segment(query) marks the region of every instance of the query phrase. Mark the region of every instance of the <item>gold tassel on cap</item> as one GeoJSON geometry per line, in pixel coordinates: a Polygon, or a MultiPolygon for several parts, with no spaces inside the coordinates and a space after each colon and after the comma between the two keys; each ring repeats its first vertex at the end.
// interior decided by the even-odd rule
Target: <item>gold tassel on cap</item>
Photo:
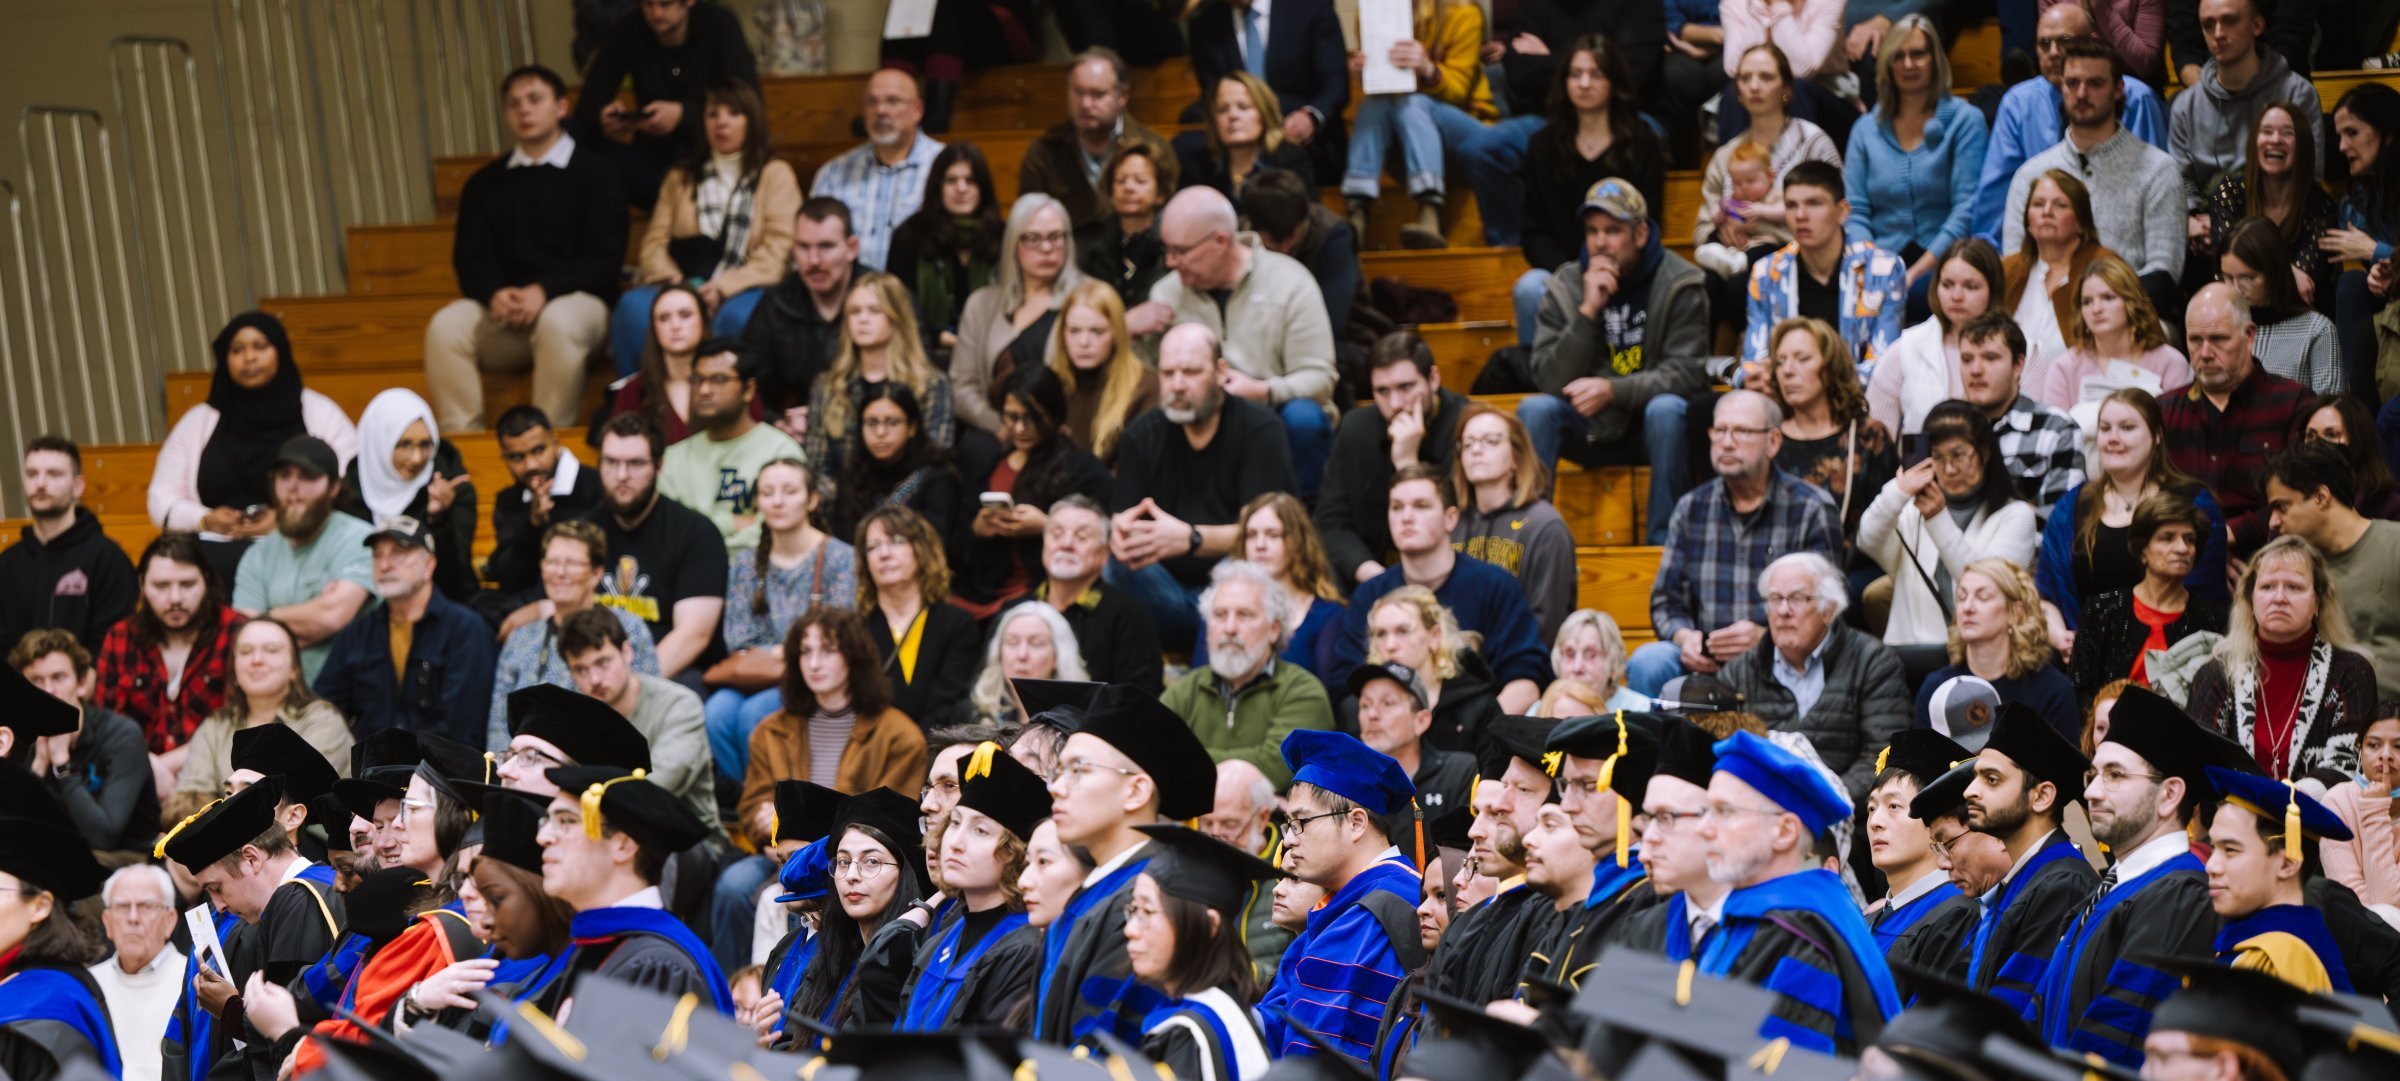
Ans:
{"type": "Polygon", "coordinates": [[[181,831],[224,801],[223,797],[211,801],[198,810],[182,819],[174,826],[166,831],[155,844],[152,858],[165,859],[167,846],[181,831]]]}
{"type": "Polygon", "coordinates": [[[583,830],[588,838],[595,841],[600,840],[603,834],[603,822],[601,812],[601,802],[607,789],[619,783],[646,779],[646,770],[636,769],[629,775],[590,785],[585,789],[580,798],[583,830]]]}
{"type": "Polygon", "coordinates": [[[991,776],[993,757],[1003,749],[995,742],[986,740],[980,743],[972,753],[961,776],[962,781],[976,779],[991,776]]]}
{"type": "Polygon", "coordinates": [[[1878,775],[1882,774],[1888,767],[1889,756],[1892,748],[1888,745],[1879,753],[1875,763],[1874,772],[1878,775]]]}
{"type": "Polygon", "coordinates": [[[1619,869],[1629,868],[1632,806],[1627,799],[1614,791],[1613,773],[1615,765],[1629,751],[1629,735],[1624,722],[1623,709],[1618,709],[1614,717],[1618,735],[1618,745],[1616,751],[1604,760],[1595,787],[1596,792],[1608,792],[1615,798],[1618,813],[1616,818],[1614,860],[1619,869]]]}
{"type": "Polygon", "coordinates": [[[1677,1006],[1688,1007],[1691,1000],[1691,992],[1697,965],[1689,959],[1682,962],[1678,972],[1674,998],[1677,1006]]]}
{"type": "Polygon", "coordinates": [[[2283,846],[2286,857],[2296,863],[2302,862],[2302,812],[2297,800],[2297,787],[2287,779],[2287,800],[2283,816],[2283,846]]]}
{"type": "Polygon", "coordinates": [[[1791,1046],[1789,1038],[1780,1037],[1763,1046],[1748,1059],[1747,1064],[1751,1070],[1770,1076],[1776,1072],[1791,1046]]]}
{"type": "Polygon", "coordinates": [[[698,1001],[695,994],[686,993],[676,1004],[658,1043],[651,1048],[650,1055],[655,1062],[665,1062],[670,1055],[680,1053],[686,1049],[689,1039],[689,1023],[698,1001]]]}
{"type": "Polygon", "coordinates": [[[1552,751],[1544,753],[1541,760],[1544,772],[1550,777],[1557,778],[1563,759],[1563,752],[1552,751]]]}

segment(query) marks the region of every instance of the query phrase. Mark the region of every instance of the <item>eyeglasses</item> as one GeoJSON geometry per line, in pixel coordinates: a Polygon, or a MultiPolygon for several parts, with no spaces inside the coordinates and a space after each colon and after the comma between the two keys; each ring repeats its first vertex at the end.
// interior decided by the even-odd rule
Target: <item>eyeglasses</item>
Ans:
{"type": "Polygon", "coordinates": [[[1964,469],[1976,464],[1977,452],[1970,448],[1961,448],[1954,451],[1933,453],[1929,457],[1939,469],[1964,469]]]}
{"type": "Polygon", "coordinates": [[[1739,442],[1752,442],[1763,438],[1773,429],[1761,427],[1740,427],[1719,425],[1708,428],[1708,437],[1712,442],[1724,440],[1739,442]]]}
{"type": "Polygon", "coordinates": [[[1344,816],[1347,812],[1327,812],[1315,815],[1301,816],[1294,816],[1279,810],[1271,814],[1270,819],[1286,837],[1296,839],[1303,835],[1308,823],[1321,819],[1344,816]]]}
{"type": "Polygon", "coordinates": [[[1215,239],[1219,234],[1213,232],[1192,243],[1179,245],[1162,241],[1162,247],[1167,260],[1177,260],[1187,257],[1199,248],[1215,239]]]}
{"type": "Polygon", "coordinates": [[[1463,435],[1458,439],[1462,447],[1478,447],[1496,449],[1505,445],[1508,441],[1506,433],[1488,433],[1479,435],[1463,435]]]}
{"type": "Polygon", "coordinates": [[[393,827],[405,827],[410,821],[413,815],[431,811],[434,805],[428,801],[403,798],[400,802],[400,807],[392,822],[393,827]]]}
{"type": "Polygon", "coordinates": [[[2117,766],[2110,766],[2086,770],[2084,777],[2087,787],[2096,782],[2114,785],[2137,779],[2155,781],[2161,781],[2165,778],[2160,774],[2129,771],[2117,766]]]}
{"type": "Polygon", "coordinates": [[[161,914],[171,911],[168,905],[155,902],[137,901],[115,902],[104,907],[104,912],[121,917],[133,918],[161,914]]]}
{"type": "Polygon", "coordinates": [[[1030,427],[1034,422],[1033,416],[1020,411],[1003,411],[1000,416],[1004,427],[1030,427]]]}
{"type": "Polygon", "coordinates": [[[1802,609],[1813,606],[1818,600],[1816,593],[1806,592],[1798,593],[1769,593],[1764,595],[1764,603],[1769,610],[1784,609],[1802,609]]]}
{"type": "Polygon", "coordinates": [[[860,879],[873,879],[879,877],[886,870],[897,866],[896,862],[884,860],[876,856],[868,856],[856,860],[846,857],[836,857],[832,862],[832,869],[835,875],[847,875],[855,871],[860,879]]]}
{"type": "Polygon", "coordinates": [[[1050,250],[1064,247],[1068,235],[1063,232],[1048,232],[1046,233],[1021,233],[1018,239],[1021,246],[1036,250],[1050,250]]]}
{"type": "Polygon", "coordinates": [[[933,793],[939,790],[946,798],[955,800],[961,791],[961,783],[955,779],[940,779],[920,788],[919,798],[921,802],[933,793]]]}
{"type": "Polygon", "coordinates": [[[589,560],[573,560],[543,559],[540,564],[540,568],[545,571],[552,571],[564,573],[578,573],[588,570],[593,566],[589,560]]]}
{"type": "Polygon", "coordinates": [[[1788,813],[1780,808],[1762,808],[1719,803],[1711,803],[1700,813],[1702,817],[1723,820],[1737,814],[1748,814],[1772,817],[1788,813]]]}
{"type": "Polygon", "coordinates": [[[497,764],[502,767],[507,767],[514,763],[525,762],[535,767],[546,768],[564,767],[565,763],[554,756],[540,749],[527,747],[507,750],[498,756],[497,764]]]}
{"type": "Polygon", "coordinates": [[[2219,278],[2224,282],[2245,290],[2253,288],[2263,283],[2264,279],[2263,275],[2252,273],[2235,274],[2231,273],[2220,273],[2219,278]]]}
{"type": "Polygon", "coordinates": [[[1929,49],[1919,47],[1917,48],[1906,48],[1896,51],[1893,55],[1893,64],[1922,64],[1931,60],[1932,54],[1929,49]]]}
{"type": "Polygon", "coordinates": [[[1109,772],[1128,777],[1136,775],[1139,771],[1106,766],[1086,760],[1078,759],[1060,763],[1059,768],[1059,776],[1071,783],[1078,782],[1094,772],[1109,772]]]}
{"type": "Polygon", "coordinates": [[[1674,829],[1677,825],[1687,822],[1696,822],[1705,816],[1705,812],[1657,811],[1650,814],[1652,820],[1662,832],[1674,829]]]}

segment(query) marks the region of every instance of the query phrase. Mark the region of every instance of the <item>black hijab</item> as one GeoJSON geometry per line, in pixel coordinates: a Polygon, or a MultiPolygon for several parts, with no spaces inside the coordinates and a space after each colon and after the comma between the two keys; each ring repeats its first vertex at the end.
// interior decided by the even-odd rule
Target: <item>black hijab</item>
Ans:
{"type": "Polygon", "coordinates": [[[206,507],[239,507],[272,502],[271,472],[274,458],[287,439],[305,433],[302,402],[302,382],[284,326],[275,317],[256,311],[236,315],[211,343],[216,362],[207,403],[219,412],[219,421],[200,457],[197,480],[198,496],[206,507]],[[265,386],[249,391],[237,385],[229,370],[228,359],[234,336],[245,327],[260,331],[277,353],[276,372],[265,386]]]}

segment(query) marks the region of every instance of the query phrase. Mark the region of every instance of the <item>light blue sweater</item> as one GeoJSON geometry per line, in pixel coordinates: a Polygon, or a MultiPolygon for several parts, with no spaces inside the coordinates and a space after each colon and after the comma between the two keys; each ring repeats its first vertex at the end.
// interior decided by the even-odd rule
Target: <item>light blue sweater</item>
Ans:
{"type": "Polygon", "coordinates": [[[1901,252],[1912,243],[1936,254],[1971,232],[1975,193],[1983,165],[1988,133],[1979,112],[1960,98],[1944,93],[1925,128],[1923,142],[1913,151],[1903,151],[1887,121],[1884,105],[1872,111],[1851,129],[1844,169],[1851,214],[1846,229],[1848,240],[1870,240],[1885,251],[1901,252]]]}

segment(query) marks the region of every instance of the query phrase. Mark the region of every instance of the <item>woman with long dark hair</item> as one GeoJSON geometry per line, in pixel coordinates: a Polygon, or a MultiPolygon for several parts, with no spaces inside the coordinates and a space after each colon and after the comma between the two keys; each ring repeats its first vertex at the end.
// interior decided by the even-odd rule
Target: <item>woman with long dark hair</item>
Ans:
{"type": "Polygon", "coordinates": [[[863,408],[869,387],[894,384],[906,387],[923,412],[915,426],[936,446],[947,449],[953,441],[952,391],[947,377],[933,365],[918,333],[914,304],[904,283],[889,273],[858,271],[844,301],[841,343],[832,363],[811,385],[804,458],[817,472],[817,483],[828,497],[837,494],[836,484],[847,476],[847,464],[861,454],[863,408]]]}
{"type": "MultiPolygon", "coordinates": [[[[707,341],[704,300],[698,290],[684,283],[661,285],[650,302],[649,331],[633,377],[618,384],[609,406],[609,414],[645,412],[657,423],[668,445],[692,434],[688,419],[693,367],[703,343],[707,341]]],[[[753,418],[764,420],[763,407],[754,399],[749,409],[753,418]]],[[[594,426],[590,436],[596,446],[600,429],[594,426]]]]}
{"type": "Polygon", "coordinates": [[[834,536],[853,536],[860,521],[880,506],[902,506],[916,511],[930,521],[946,543],[952,534],[960,506],[960,482],[949,455],[926,431],[926,417],[916,394],[904,382],[889,380],[867,385],[857,399],[860,451],[845,467],[828,523],[834,536]]]}
{"type": "Polygon", "coordinates": [[[983,152],[972,142],[951,142],[936,157],[927,173],[926,188],[917,211],[895,228],[885,269],[907,286],[916,303],[921,339],[929,345],[937,366],[945,370],[968,295],[994,282],[1002,252],[1003,209],[999,201],[991,169],[983,152]]]}
{"type": "Polygon", "coordinates": [[[2226,171],[2206,193],[2210,231],[2205,254],[2221,254],[2227,250],[2227,237],[2235,224],[2256,215],[2272,222],[2288,253],[2294,287],[2303,301],[2321,309],[2331,307],[2338,265],[2320,247],[2320,240],[2336,224],[2336,207],[2319,180],[2317,133],[2290,102],[2272,101],[2258,106],[2252,122],[2249,151],[2241,168],[2226,171]]]}
{"type": "Polygon", "coordinates": [[[1060,498],[1076,493],[1105,504],[1112,480],[1105,466],[1063,434],[1069,406],[1060,380],[1048,367],[1019,368],[1019,376],[1005,394],[1000,413],[1004,455],[964,498],[959,514],[969,519],[951,546],[954,569],[952,602],[980,620],[989,618],[1006,605],[1029,594],[1042,575],[1042,539],[1048,525],[1047,509],[1060,498]],[[1012,500],[1003,506],[981,501],[986,493],[1008,493],[1012,500]]]}
{"type": "Polygon", "coordinates": [[[2295,412],[2290,446],[2305,442],[2326,442],[2340,446],[2358,484],[2354,507],[2364,516],[2383,520],[2400,520],[2400,486],[2396,483],[2372,417],[2356,396],[2344,394],[2321,394],[2295,412]]]}
{"type": "Polygon", "coordinates": [[[1579,257],[1584,249],[1581,204],[1591,185],[1612,176],[1630,182],[1652,208],[1663,208],[1665,153],[1654,133],[1640,117],[1636,93],[1620,48],[1603,35],[1587,35],[1577,39],[1559,60],[1543,127],[1532,135],[1523,168],[1522,251],[1531,269],[1519,279],[1514,289],[1521,341],[1531,344],[1535,311],[1554,269],[1579,257]]]}
{"type": "Polygon", "coordinates": [[[2375,387],[2375,341],[2372,319],[2391,296],[2393,244],[2400,239],[2400,154],[2392,150],[2400,137],[2400,90],[2371,81],[2347,90],[2332,112],[2339,151],[2348,163],[2351,185],[2342,202],[2338,227],[2325,231],[2317,245],[2331,263],[2360,262],[2370,264],[2366,271],[2343,271],[2337,282],[2334,312],[2353,387],[2364,391],[2375,387]]]}
{"type": "Polygon", "coordinates": [[[1283,876],[1273,865],[1205,833],[1175,825],[1136,826],[1153,840],[1145,869],[1136,878],[1125,906],[1125,951],[1134,978],[1166,998],[1141,1019],[1142,1052],[1180,1077],[1249,1081],[1264,1074],[1270,1062],[1262,1036],[1251,1021],[1250,1011],[1258,991],[1253,965],[1242,938],[1246,913],[1260,886],[1283,876]]]}
{"type": "Polygon", "coordinates": [[[1950,618],[1946,602],[1956,576],[1978,559],[2001,558],[2022,567],[2032,561],[2037,535],[2032,505],[2020,499],[1992,425],[1980,409],[1962,400],[1949,400],[1934,407],[1924,418],[1923,433],[1930,452],[1925,460],[1911,464],[1883,486],[1861,518],[1857,535],[1860,551],[1890,575],[1892,600],[1882,639],[1892,645],[1944,643],[1950,618]]]}
{"type": "Polygon", "coordinates": [[[2310,279],[2281,271],[2292,263],[2282,232],[2274,221],[2261,215],[2238,222],[2226,235],[2218,257],[2220,279],[2234,286],[2249,306],[2256,331],[2252,354],[2270,373],[2302,384],[2319,393],[2340,392],[2347,384],[2347,373],[2342,364],[2334,323],[2308,306],[2295,282],[2310,279]]]}
{"type": "Polygon", "coordinates": [[[829,846],[833,903],[825,908],[813,952],[802,974],[784,1026],[786,1039],[808,1047],[811,1024],[838,1031],[869,1024],[862,1012],[862,995],[889,995],[896,989],[867,987],[874,981],[859,964],[869,940],[884,926],[927,896],[917,801],[883,786],[845,799],[837,811],[829,846]]]}

